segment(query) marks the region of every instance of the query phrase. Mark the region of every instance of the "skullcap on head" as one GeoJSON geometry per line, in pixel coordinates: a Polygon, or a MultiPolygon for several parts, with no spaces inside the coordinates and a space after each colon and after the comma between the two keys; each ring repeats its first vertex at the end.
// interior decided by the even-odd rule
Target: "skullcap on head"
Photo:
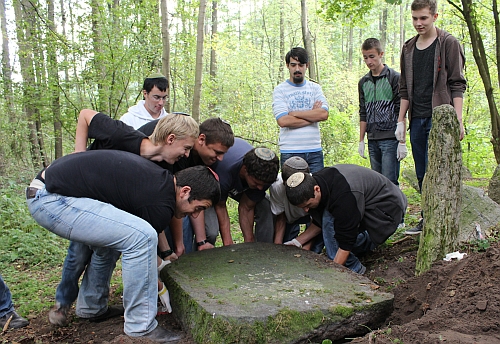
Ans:
{"type": "Polygon", "coordinates": [[[296,187],[301,184],[305,177],[305,174],[301,172],[298,172],[293,174],[287,179],[286,183],[288,187],[292,188],[296,187]]]}
{"type": "Polygon", "coordinates": [[[260,147],[255,149],[255,153],[257,157],[261,159],[266,161],[270,161],[274,159],[275,157],[275,153],[269,149],[267,148],[260,147]]]}
{"type": "Polygon", "coordinates": [[[284,165],[286,165],[296,170],[306,170],[308,167],[308,165],[306,161],[302,158],[297,156],[292,156],[294,157],[291,157],[284,162],[284,165]]]}
{"type": "Polygon", "coordinates": [[[154,73],[150,74],[147,78],[148,79],[165,78],[166,78],[163,74],[159,73],[154,73]]]}

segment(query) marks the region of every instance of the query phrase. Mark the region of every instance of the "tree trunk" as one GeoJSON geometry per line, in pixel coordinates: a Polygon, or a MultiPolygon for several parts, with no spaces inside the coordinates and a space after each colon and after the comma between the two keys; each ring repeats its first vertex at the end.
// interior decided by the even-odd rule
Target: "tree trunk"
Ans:
{"type": "Polygon", "coordinates": [[[388,11],[387,4],[385,4],[381,15],[381,20],[380,31],[381,33],[380,40],[382,48],[385,52],[386,48],[387,42],[387,23],[388,11]]]}
{"type": "Polygon", "coordinates": [[[281,0],[281,4],[279,18],[279,27],[280,47],[279,54],[280,56],[279,73],[279,78],[276,83],[276,85],[277,85],[282,82],[285,78],[284,72],[285,60],[285,46],[284,39],[285,41],[284,22],[285,0],[281,0]]]}
{"type": "Polygon", "coordinates": [[[200,121],[200,106],[202,83],[203,54],[204,32],[204,20],[206,12],[206,0],[200,0],[198,19],[197,34],[196,57],[195,80],[193,99],[192,111],[192,115],[194,119],[198,122],[200,121]]]}
{"type": "Polygon", "coordinates": [[[212,93],[213,100],[210,102],[209,107],[210,112],[213,113],[215,110],[217,105],[216,86],[217,65],[216,46],[217,41],[218,25],[218,2],[215,0],[213,0],[212,5],[212,16],[211,39],[211,43],[210,66],[210,73],[212,93]]]}
{"type": "Polygon", "coordinates": [[[462,162],[461,148],[459,136],[460,129],[454,108],[450,105],[441,105],[433,109],[432,128],[429,135],[428,156],[428,164],[422,187],[422,208],[424,215],[424,226],[417,255],[416,268],[416,274],[419,275],[429,270],[433,262],[443,258],[448,253],[455,251],[459,232],[462,195],[462,184],[461,180],[462,162]]]}
{"type": "Polygon", "coordinates": [[[354,30],[353,25],[350,25],[349,28],[348,48],[348,69],[351,70],[353,65],[353,32],[354,30]]]}
{"type": "Polygon", "coordinates": [[[31,31],[33,23],[28,22],[25,18],[31,16],[27,13],[29,4],[24,3],[23,0],[14,0],[13,5],[15,14],[16,26],[16,30],[19,48],[19,60],[21,69],[21,73],[23,81],[22,85],[23,93],[23,97],[21,101],[28,125],[30,147],[31,159],[34,169],[38,170],[44,166],[41,151],[40,143],[38,139],[36,120],[37,116],[36,109],[32,100],[33,96],[33,91],[36,83],[33,56],[32,37],[31,31]]]}
{"type": "Polygon", "coordinates": [[[168,92],[169,96],[168,100],[165,103],[164,107],[167,112],[170,112],[171,107],[170,92],[171,87],[170,70],[170,39],[168,25],[168,19],[167,0],[161,0],[160,9],[161,7],[161,19],[162,45],[162,73],[167,79],[169,83],[169,88],[168,92]]]}
{"type": "Polygon", "coordinates": [[[7,30],[7,26],[5,6],[5,0],[0,0],[0,8],[2,43],[2,68],[3,84],[5,104],[5,110],[8,114],[9,123],[13,123],[15,120],[14,102],[13,98],[12,77],[12,71],[10,62],[9,41],[7,30]]]}
{"type": "Polygon", "coordinates": [[[103,53],[103,44],[101,38],[101,34],[99,20],[100,14],[99,1],[95,0],[91,0],[92,40],[94,55],[94,70],[97,74],[96,83],[97,83],[98,97],[93,106],[97,110],[109,114],[110,112],[107,105],[104,82],[105,81],[106,73],[103,53]]]}
{"type": "MultiPolygon", "coordinates": [[[[55,43],[51,44],[50,41],[47,45],[48,75],[48,81],[50,93],[51,107],[53,114],[54,140],[55,159],[63,156],[62,139],[61,109],[60,106],[59,81],[58,65],[55,48],[55,43]]],[[[54,20],[55,20],[54,11],[54,4],[53,0],[48,0],[47,4],[48,6],[48,28],[47,37],[52,37],[52,32],[56,32],[54,20]]]]}
{"type": "Polygon", "coordinates": [[[490,112],[492,137],[491,140],[495,157],[497,164],[500,164],[500,117],[494,96],[494,91],[492,84],[488,63],[488,57],[485,50],[477,18],[477,14],[474,9],[475,3],[471,0],[462,0],[462,9],[452,2],[448,1],[451,5],[461,12],[467,25],[473,50],[473,55],[481,77],[487,99],[490,112]]]}
{"type": "Polygon", "coordinates": [[[319,82],[319,80],[317,79],[315,62],[314,57],[315,55],[312,47],[312,43],[311,36],[308,25],[308,17],[306,0],[301,0],[301,14],[302,32],[304,47],[308,54],[309,58],[309,68],[308,66],[309,74],[309,78],[314,81],[319,82]]]}

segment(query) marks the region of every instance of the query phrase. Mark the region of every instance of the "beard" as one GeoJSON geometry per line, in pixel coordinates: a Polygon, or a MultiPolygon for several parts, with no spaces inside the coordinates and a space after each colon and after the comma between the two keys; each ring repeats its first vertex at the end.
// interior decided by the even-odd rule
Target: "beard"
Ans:
{"type": "Polygon", "coordinates": [[[293,82],[297,84],[299,84],[303,82],[304,81],[304,77],[303,74],[294,74],[293,77],[293,82]]]}

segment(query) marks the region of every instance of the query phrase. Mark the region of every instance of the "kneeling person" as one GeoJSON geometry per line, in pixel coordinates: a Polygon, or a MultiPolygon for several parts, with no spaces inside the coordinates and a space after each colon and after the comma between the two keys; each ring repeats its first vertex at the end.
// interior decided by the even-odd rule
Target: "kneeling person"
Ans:
{"type": "Polygon", "coordinates": [[[157,313],[157,281],[158,275],[156,255],[157,236],[168,224],[173,216],[180,218],[188,214],[197,214],[220,199],[220,188],[217,177],[209,168],[201,166],[185,169],[174,176],[164,169],[141,157],[127,152],[106,150],[98,150],[72,154],[56,160],[35,178],[26,193],[29,211],[41,226],[62,237],[98,248],[102,247],[117,250],[122,254],[123,292],[123,302],[125,310],[124,332],[131,337],[145,337],[161,343],[179,339],[176,335],[159,327],[155,317],[157,313]]]}
{"type": "Polygon", "coordinates": [[[397,186],[384,176],[372,170],[356,165],[334,165],[311,175],[300,172],[294,174],[286,181],[286,194],[291,204],[299,206],[310,213],[314,221],[321,226],[325,245],[328,257],[338,264],[344,265],[355,272],[363,274],[366,270],[356,256],[371,251],[390,237],[395,231],[406,209],[407,203],[406,197],[397,186]]]}

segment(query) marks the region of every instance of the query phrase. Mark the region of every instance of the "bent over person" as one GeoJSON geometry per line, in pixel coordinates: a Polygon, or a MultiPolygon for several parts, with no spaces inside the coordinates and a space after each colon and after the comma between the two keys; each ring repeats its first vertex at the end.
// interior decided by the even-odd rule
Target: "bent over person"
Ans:
{"type": "MultiPolygon", "coordinates": [[[[168,171],[141,157],[127,152],[106,150],[98,150],[72,154],[56,160],[46,169],[37,175],[26,191],[27,202],[31,215],[41,226],[62,237],[97,248],[109,248],[119,251],[122,255],[123,301],[125,312],[124,332],[131,337],[144,337],[160,343],[164,343],[180,339],[177,335],[158,326],[155,317],[157,313],[157,236],[169,223],[173,216],[180,218],[188,214],[196,214],[218,201],[220,197],[218,178],[209,168],[201,166],[186,169],[173,176],[168,171]]],[[[99,253],[93,259],[100,260],[99,253]]]]}
{"type": "Polygon", "coordinates": [[[376,247],[384,242],[395,232],[406,209],[407,203],[406,197],[399,188],[383,175],[367,168],[356,165],[337,165],[324,169],[312,175],[301,172],[296,173],[289,177],[286,183],[286,193],[290,203],[299,206],[310,213],[315,223],[321,226],[327,254],[330,259],[362,275],[366,270],[357,257],[362,254],[372,251],[376,247]]]}

